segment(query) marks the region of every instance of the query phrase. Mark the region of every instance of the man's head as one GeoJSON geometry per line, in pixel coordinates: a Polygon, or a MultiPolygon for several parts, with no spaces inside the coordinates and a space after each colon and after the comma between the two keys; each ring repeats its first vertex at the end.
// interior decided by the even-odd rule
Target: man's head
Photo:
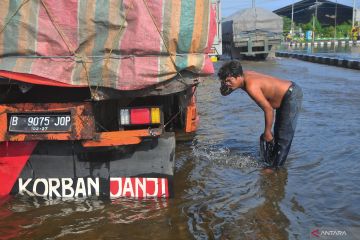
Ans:
{"type": "Polygon", "coordinates": [[[243,77],[243,72],[242,67],[239,61],[233,60],[235,61],[230,61],[226,63],[220,68],[218,72],[218,76],[221,80],[221,84],[220,91],[223,96],[229,95],[233,90],[242,86],[244,78],[243,77]]]}

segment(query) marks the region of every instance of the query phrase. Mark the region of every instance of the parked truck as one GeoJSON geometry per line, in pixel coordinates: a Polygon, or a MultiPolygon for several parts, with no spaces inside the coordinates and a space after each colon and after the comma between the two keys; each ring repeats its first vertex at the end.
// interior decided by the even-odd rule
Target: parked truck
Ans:
{"type": "Polygon", "coordinates": [[[283,28],[283,21],[281,17],[271,12],[261,8],[254,8],[244,9],[237,12],[225,19],[222,24],[222,36],[225,53],[229,55],[233,58],[252,57],[259,59],[265,59],[272,50],[281,43],[283,28]]]}
{"type": "Polygon", "coordinates": [[[195,100],[196,87],[202,76],[213,74],[213,66],[208,56],[215,33],[215,22],[210,0],[199,4],[189,0],[173,1],[127,1],[119,0],[99,1],[77,0],[62,1],[54,0],[33,0],[23,1],[3,0],[0,5],[0,196],[17,193],[50,198],[100,196],[113,198],[126,196],[135,197],[168,197],[172,195],[175,154],[175,133],[193,133],[197,128],[199,120],[195,100]]]}

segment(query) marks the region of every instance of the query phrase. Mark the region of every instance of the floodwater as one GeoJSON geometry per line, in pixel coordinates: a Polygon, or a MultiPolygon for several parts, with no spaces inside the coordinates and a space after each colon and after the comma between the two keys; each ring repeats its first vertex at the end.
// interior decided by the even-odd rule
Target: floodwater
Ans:
{"type": "MultiPolygon", "coordinates": [[[[351,227],[360,228],[360,84],[359,71],[311,63],[293,59],[275,59],[264,62],[243,62],[244,69],[253,70],[294,81],[303,88],[304,95],[303,106],[291,150],[284,168],[273,174],[264,174],[259,159],[259,137],[263,129],[263,114],[244,92],[239,90],[226,97],[222,97],[218,92],[219,84],[215,77],[204,82],[199,86],[197,95],[201,125],[193,141],[178,143],[176,154],[175,198],[167,200],[142,200],[122,199],[112,202],[89,199],[85,200],[49,201],[38,199],[31,200],[20,197],[12,198],[0,207],[0,239],[265,239],[309,239],[312,230],[322,227],[351,227]]],[[[217,70],[223,62],[218,62],[216,66],[217,70]]]]}

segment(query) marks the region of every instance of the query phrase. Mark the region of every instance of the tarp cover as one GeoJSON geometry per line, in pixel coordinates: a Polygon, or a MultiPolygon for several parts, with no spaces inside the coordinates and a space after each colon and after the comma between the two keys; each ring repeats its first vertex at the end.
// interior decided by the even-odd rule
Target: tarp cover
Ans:
{"type": "Polygon", "coordinates": [[[248,9],[244,9],[237,12],[230,16],[224,20],[223,28],[223,32],[232,34],[237,35],[243,32],[248,32],[257,30],[275,33],[283,33],[283,19],[279,16],[271,12],[261,8],[250,8],[248,9]]]}
{"type": "Polygon", "coordinates": [[[121,90],[132,90],[141,89],[171,79],[183,70],[188,70],[197,74],[213,74],[213,66],[206,53],[211,47],[216,30],[215,14],[211,6],[211,0],[68,0],[64,1],[54,0],[0,0],[0,71],[29,74],[46,79],[76,86],[90,86],[108,87],[121,90]]]}

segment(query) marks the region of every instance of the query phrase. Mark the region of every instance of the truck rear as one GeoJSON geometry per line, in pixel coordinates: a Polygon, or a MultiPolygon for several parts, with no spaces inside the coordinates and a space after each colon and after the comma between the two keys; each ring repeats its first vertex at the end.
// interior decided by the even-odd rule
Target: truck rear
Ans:
{"type": "Polygon", "coordinates": [[[248,9],[240,10],[223,21],[223,42],[226,53],[230,55],[232,58],[253,57],[260,59],[265,59],[272,50],[274,48],[280,45],[282,37],[283,25],[283,21],[281,17],[273,13],[261,8],[250,8],[248,9]]]}
{"type": "Polygon", "coordinates": [[[17,193],[51,198],[101,196],[113,198],[120,197],[168,197],[172,195],[175,154],[175,133],[194,133],[199,121],[196,109],[196,87],[202,77],[213,73],[213,67],[208,55],[214,36],[215,22],[211,8],[211,3],[197,4],[192,1],[130,1],[112,0],[103,2],[80,0],[62,1],[50,0],[8,1],[1,2],[0,13],[0,178],[0,196],[17,193]]]}

